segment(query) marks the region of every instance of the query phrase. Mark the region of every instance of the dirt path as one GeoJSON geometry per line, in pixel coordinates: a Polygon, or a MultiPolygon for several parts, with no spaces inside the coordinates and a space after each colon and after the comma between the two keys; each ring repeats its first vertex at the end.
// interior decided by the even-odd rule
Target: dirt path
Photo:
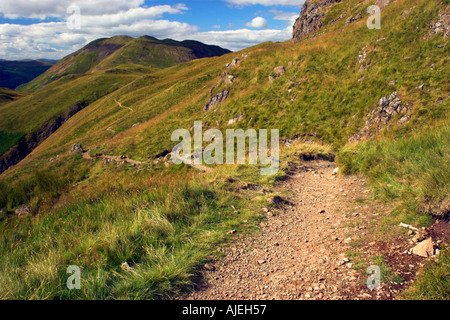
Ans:
{"type": "Polygon", "coordinates": [[[287,206],[268,214],[267,223],[261,224],[259,233],[253,236],[237,235],[237,240],[225,252],[225,256],[220,260],[205,266],[197,291],[191,294],[187,299],[367,299],[393,299],[403,287],[410,283],[423,258],[403,253],[409,247],[405,241],[387,243],[372,238],[369,229],[371,222],[376,221],[387,209],[382,205],[371,200],[372,196],[363,178],[355,177],[333,177],[334,164],[326,162],[309,162],[304,165],[293,167],[291,178],[281,184],[279,191],[286,195],[292,206],[287,206]],[[375,255],[383,255],[387,264],[392,264],[392,274],[398,274],[404,280],[403,284],[391,283],[383,284],[380,290],[368,290],[367,285],[367,262],[375,255]]]}

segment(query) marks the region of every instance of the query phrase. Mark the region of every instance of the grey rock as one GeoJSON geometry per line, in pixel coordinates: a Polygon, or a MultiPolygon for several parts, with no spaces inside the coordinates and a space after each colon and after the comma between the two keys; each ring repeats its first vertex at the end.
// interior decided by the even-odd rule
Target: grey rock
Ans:
{"type": "Polygon", "coordinates": [[[30,214],[30,208],[28,206],[24,205],[21,206],[17,209],[15,210],[15,214],[19,216],[22,216],[30,214]]]}
{"type": "Polygon", "coordinates": [[[75,144],[71,147],[73,148],[68,152],[71,153],[80,153],[84,152],[84,150],[81,144],[75,144]]]}
{"type": "Polygon", "coordinates": [[[234,82],[235,78],[233,75],[228,75],[225,80],[225,84],[230,85],[234,82]]]}
{"type": "Polygon", "coordinates": [[[322,19],[324,18],[326,14],[327,8],[336,3],[342,2],[339,0],[324,0],[320,1],[312,0],[307,0],[302,7],[301,12],[299,17],[296,21],[293,28],[293,35],[292,40],[297,41],[318,31],[323,25],[322,19]]]}
{"type": "Polygon", "coordinates": [[[286,72],[286,68],[283,66],[277,66],[279,67],[275,67],[274,70],[274,72],[278,75],[276,76],[281,76],[285,74],[286,72]]]}
{"type": "Polygon", "coordinates": [[[400,126],[408,122],[410,117],[409,115],[410,109],[410,105],[403,105],[401,101],[396,92],[395,92],[387,96],[383,97],[379,100],[378,107],[368,114],[365,122],[365,126],[357,133],[351,137],[350,137],[349,141],[357,141],[372,137],[374,133],[379,131],[386,127],[394,116],[398,115],[402,116],[398,123],[400,126]]]}
{"type": "Polygon", "coordinates": [[[210,100],[203,109],[205,112],[214,108],[218,105],[223,101],[228,98],[229,94],[229,91],[227,90],[224,91],[219,93],[211,98],[210,100]]]}

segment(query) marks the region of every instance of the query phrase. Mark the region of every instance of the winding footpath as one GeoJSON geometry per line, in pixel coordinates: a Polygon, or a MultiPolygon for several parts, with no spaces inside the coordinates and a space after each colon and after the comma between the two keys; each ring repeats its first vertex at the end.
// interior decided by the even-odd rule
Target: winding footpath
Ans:
{"type": "Polygon", "coordinates": [[[333,175],[334,164],[322,161],[316,161],[293,166],[290,178],[276,187],[292,204],[267,213],[268,217],[266,222],[261,223],[259,232],[253,235],[237,235],[232,245],[224,249],[224,257],[217,261],[207,264],[195,291],[189,295],[187,299],[203,300],[238,299],[264,300],[274,299],[394,299],[403,288],[411,283],[417,270],[424,258],[404,253],[409,245],[403,240],[380,240],[371,235],[370,226],[389,211],[383,204],[375,202],[364,178],[358,177],[338,177],[333,175]],[[391,269],[391,274],[399,274],[404,281],[400,284],[394,282],[382,283],[380,290],[370,290],[367,286],[367,268],[373,257],[383,255],[385,262],[391,269]]]}

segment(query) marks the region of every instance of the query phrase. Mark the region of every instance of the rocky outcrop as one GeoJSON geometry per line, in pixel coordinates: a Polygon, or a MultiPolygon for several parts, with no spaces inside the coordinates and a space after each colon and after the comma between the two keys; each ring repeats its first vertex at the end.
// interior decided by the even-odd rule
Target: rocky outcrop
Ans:
{"type": "Polygon", "coordinates": [[[409,113],[410,111],[410,107],[402,103],[396,92],[395,92],[390,95],[384,97],[379,100],[378,107],[369,114],[366,119],[365,126],[357,133],[350,138],[349,141],[356,141],[361,140],[372,137],[374,133],[379,131],[386,127],[394,116],[399,115],[400,117],[397,122],[398,125],[402,125],[408,122],[410,117],[409,113]]]}
{"type": "Polygon", "coordinates": [[[347,25],[355,21],[357,21],[361,19],[362,19],[362,14],[361,13],[357,14],[357,15],[353,17],[353,16],[347,18],[345,24],[347,25]]]}
{"type": "Polygon", "coordinates": [[[296,21],[293,28],[293,36],[292,40],[297,41],[315,32],[320,29],[323,25],[322,20],[325,16],[327,8],[333,4],[341,2],[343,0],[306,0],[303,6],[301,11],[300,16],[296,21]]]}
{"type": "Polygon", "coordinates": [[[218,105],[223,101],[228,98],[229,92],[230,91],[226,90],[224,91],[219,93],[210,99],[210,100],[203,109],[205,112],[214,108],[218,105]]]}
{"type": "Polygon", "coordinates": [[[71,147],[73,148],[68,152],[71,153],[83,153],[84,151],[84,150],[81,144],[75,144],[71,147]]]}
{"type": "Polygon", "coordinates": [[[448,7],[443,11],[445,12],[440,12],[437,21],[433,22],[430,26],[431,30],[429,37],[435,34],[442,33],[444,34],[444,37],[450,37],[450,6],[446,6],[448,7]]]}

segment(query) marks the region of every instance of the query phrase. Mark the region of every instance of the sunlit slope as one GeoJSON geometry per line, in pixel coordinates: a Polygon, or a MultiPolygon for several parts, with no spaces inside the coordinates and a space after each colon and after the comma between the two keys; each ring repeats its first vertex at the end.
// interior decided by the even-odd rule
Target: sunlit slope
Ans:
{"type": "MultiPolygon", "coordinates": [[[[241,192],[240,185],[252,182],[270,190],[274,181],[286,174],[281,170],[276,177],[263,177],[255,166],[212,166],[208,174],[186,165],[172,165],[168,162],[153,164],[155,155],[174,146],[171,135],[178,128],[192,129],[195,120],[203,121],[204,128],[280,129],[281,139],[297,137],[303,141],[288,148],[281,141],[282,168],[286,168],[289,161],[299,161],[299,152],[335,153],[339,174],[352,173],[365,175],[376,198],[394,208],[375,229],[383,234],[407,234],[397,226],[401,222],[420,227],[430,226],[432,214],[444,213],[450,192],[450,155],[448,39],[442,33],[432,34],[432,25],[450,2],[436,0],[394,1],[382,10],[382,28],[371,30],[366,27],[366,7],[376,1],[348,0],[331,6],[320,32],[296,43],[266,43],[235,53],[183,63],[163,70],[140,71],[136,64],[122,64],[101,74],[129,76],[128,80],[94,101],[72,117],[22,161],[0,175],[0,206],[7,209],[0,218],[1,230],[2,295],[6,298],[105,299],[135,298],[148,299],[170,298],[192,288],[195,274],[223,243],[223,237],[234,236],[228,232],[235,229],[239,235],[248,222],[256,227],[261,220],[247,220],[247,213],[259,215],[269,195],[261,193],[255,198],[241,192]],[[349,141],[379,109],[381,102],[394,93],[408,111],[407,121],[401,121],[400,115],[394,115],[384,127],[365,140],[349,141]],[[66,266],[75,264],[83,267],[83,290],[65,290],[66,266]],[[95,155],[125,156],[143,163],[142,167],[110,162],[95,155]],[[227,98],[216,106],[204,111],[209,100],[228,90],[227,98]],[[13,211],[23,204],[28,205],[33,216],[17,217],[13,211]],[[69,152],[73,145],[79,143],[93,156],[69,152]],[[123,269],[124,262],[130,262],[134,272],[123,269]],[[347,24],[346,20],[359,14],[363,17],[347,24]],[[236,58],[241,59],[235,67],[226,67],[236,58]]],[[[440,299],[448,297],[445,278],[442,286],[426,280],[440,299]]],[[[437,297],[421,288],[417,298],[437,297]]],[[[448,274],[444,259],[443,273],[448,274]]],[[[99,77],[97,72],[88,77],[99,77]]]]}
{"type": "Polygon", "coordinates": [[[66,75],[81,75],[109,69],[122,65],[140,65],[157,69],[169,67],[179,63],[190,61],[194,59],[221,55],[230,52],[227,50],[216,46],[212,46],[197,42],[192,43],[184,41],[180,42],[172,40],[159,40],[153,37],[145,36],[136,39],[128,36],[114,36],[116,37],[95,40],[76,52],[64,58],[46,72],[29,83],[20,87],[21,90],[34,90],[54,81],[66,75]]]}
{"type": "MultiPolygon", "coordinates": [[[[429,31],[429,23],[438,15],[439,1],[420,1],[413,9],[408,1],[399,1],[383,10],[383,28],[379,30],[368,30],[364,19],[345,26],[344,18],[331,26],[326,27],[318,38],[306,39],[295,44],[289,42],[278,44],[266,43],[234,54],[191,62],[143,77],[124,87],[85,109],[72,119],[35,152],[42,153],[49,148],[79,142],[90,148],[102,146],[109,152],[124,154],[142,160],[174,145],[169,136],[177,128],[192,128],[194,120],[203,120],[206,128],[217,127],[227,129],[229,120],[242,114],[241,122],[233,126],[245,128],[278,128],[282,137],[290,137],[296,134],[308,134],[316,138],[339,146],[345,144],[348,138],[362,127],[367,113],[376,107],[379,99],[394,92],[398,92],[404,102],[412,106],[411,120],[404,126],[392,126],[390,131],[397,135],[407,134],[423,126],[448,117],[448,46],[442,48],[438,46],[443,40],[442,34],[425,39],[429,31]],[[213,110],[203,111],[204,107],[211,97],[224,90],[230,90],[230,97],[213,110]],[[286,74],[270,83],[268,78],[273,72],[273,68],[281,65],[286,66],[286,74]],[[235,76],[234,82],[227,85],[220,77],[223,71],[235,76]],[[236,57],[242,59],[237,68],[227,69],[225,65],[236,57]],[[365,52],[364,69],[357,58],[365,52]],[[425,83],[426,90],[415,89],[425,83]],[[409,9],[408,18],[404,18],[403,12],[409,9]]],[[[363,11],[365,7],[361,4],[353,9],[352,15],[363,11]]]]}
{"type": "MultiPolygon", "coordinates": [[[[90,104],[101,97],[118,89],[136,77],[136,74],[131,74],[97,73],[99,74],[88,75],[73,79],[71,76],[66,76],[35,92],[8,104],[0,105],[0,131],[9,134],[18,134],[23,136],[41,127],[59,115],[65,112],[78,103],[90,104]]],[[[14,145],[14,141],[0,141],[2,149],[6,150],[14,145]]]]}
{"type": "Polygon", "coordinates": [[[0,105],[1,105],[12,102],[12,101],[16,100],[21,97],[24,96],[24,93],[7,88],[0,88],[0,105]]]}
{"type": "Polygon", "coordinates": [[[51,68],[37,78],[26,84],[20,86],[19,90],[35,90],[44,86],[51,82],[56,80],[66,75],[81,75],[90,71],[102,61],[121,48],[133,38],[126,36],[117,36],[106,39],[99,39],[90,43],[81,49],[63,58],[51,68]]]}

